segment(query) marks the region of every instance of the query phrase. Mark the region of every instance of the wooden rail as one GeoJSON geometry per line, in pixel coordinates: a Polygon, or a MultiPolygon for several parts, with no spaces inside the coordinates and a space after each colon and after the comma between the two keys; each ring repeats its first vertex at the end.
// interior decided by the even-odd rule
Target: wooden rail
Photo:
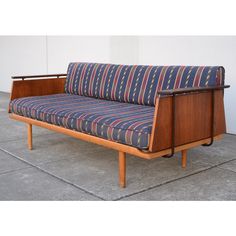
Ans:
{"type": "Polygon", "coordinates": [[[231,85],[224,85],[220,86],[215,86],[203,87],[199,87],[183,88],[168,90],[164,90],[156,92],[161,95],[174,95],[187,93],[196,92],[200,92],[214,90],[221,90],[227,88],[231,87],[229,86],[231,85]]]}
{"type": "Polygon", "coordinates": [[[19,76],[13,76],[10,78],[15,79],[21,79],[25,80],[23,79],[36,78],[42,78],[57,77],[55,78],[64,77],[68,75],[66,74],[46,74],[42,75],[35,75],[19,76]]]}

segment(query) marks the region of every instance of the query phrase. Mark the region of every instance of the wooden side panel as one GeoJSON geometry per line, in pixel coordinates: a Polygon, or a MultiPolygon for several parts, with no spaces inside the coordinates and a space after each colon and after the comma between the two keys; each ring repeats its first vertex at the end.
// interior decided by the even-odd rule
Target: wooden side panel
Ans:
{"type": "Polygon", "coordinates": [[[185,143],[210,137],[211,133],[211,113],[212,109],[211,92],[200,93],[187,95],[177,96],[176,99],[176,128],[175,145],[179,145],[185,143]]]}
{"type": "Polygon", "coordinates": [[[172,127],[171,123],[172,111],[172,97],[160,97],[157,99],[156,106],[154,116],[154,121],[152,129],[152,134],[150,140],[150,144],[149,151],[154,152],[152,151],[160,150],[164,149],[166,147],[170,147],[171,143],[171,139],[170,141],[172,127]]]}
{"type": "Polygon", "coordinates": [[[218,90],[220,91],[215,91],[215,135],[226,133],[226,128],[225,113],[224,106],[223,91],[218,90]]]}
{"type": "Polygon", "coordinates": [[[64,93],[65,78],[55,78],[51,79],[41,79],[25,80],[21,80],[13,81],[12,87],[11,98],[10,100],[23,97],[34,96],[47,95],[60,93],[64,93]]]}
{"type": "MultiPolygon", "coordinates": [[[[212,106],[211,92],[202,92],[200,93],[182,94],[176,96],[176,115],[175,128],[176,126],[175,135],[175,146],[177,146],[204,139],[211,137],[212,106]]],[[[156,120],[153,127],[150,147],[150,151],[158,151],[172,147],[171,146],[172,122],[172,97],[161,97],[159,100],[159,104],[156,108],[156,120]]],[[[214,135],[222,134],[226,132],[225,123],[225,119],[223,99],[223,91],[219,90],[215,90],[215,106],[214,135]]]]}

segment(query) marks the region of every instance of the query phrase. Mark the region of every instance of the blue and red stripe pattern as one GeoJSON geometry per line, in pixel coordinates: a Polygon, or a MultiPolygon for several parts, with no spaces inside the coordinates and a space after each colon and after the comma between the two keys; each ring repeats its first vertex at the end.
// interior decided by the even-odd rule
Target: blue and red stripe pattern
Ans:
{"type": "Polygon", "coordinates": [[[149,143],[153,120],[154,112],[154,107],[127,103],[122,103],[114,101],[110,101],[102,99],[98,99],[84,96],[65,94],[61,94],[42,96],[26,97],[13,100],[10,104],[10,112],[23,116],[60,126],[70,129],[100,137],[106,139],[125,144],[136,147],[140,149],[146,149],[149,147],[149,143]]]}
{"type": "Polygon", "coordinates": [[[158,90],[173,89],[191,87],[203,87],[221,85],[224,83],[224,68],[219,66],[154,66],[132,65],[119,65],[111,64],[89,63],[70,63],[68,67],[67,77],[65,87],[65,92],[71,94],[98,98],[128,103],[133,103],[137,104],[154,106],[156,101],[158,90]]]}

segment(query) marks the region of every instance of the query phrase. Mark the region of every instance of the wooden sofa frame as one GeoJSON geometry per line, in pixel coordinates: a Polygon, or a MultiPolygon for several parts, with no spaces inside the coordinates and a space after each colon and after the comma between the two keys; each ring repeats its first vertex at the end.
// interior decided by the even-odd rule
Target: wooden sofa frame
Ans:
{"type": "MultiPolygon", "coordinates": [[[[182,167],[185,168],[187,161],[187,150],[201,145],[211,145],[214,140],[222,139],[222,135],[226,132],[225,118],[223,98],[223,90],[230,86],[218,86],[217,87],[191,88],[160,91],[156,103],[154,115],[152,131],[150,139],[149,149],[144,151],[137,148],[105,139],[51,124],[33,119],[14,114],[9,114],[10,118],[26,123],[28,127],[28,148],[32,150],[32,125],[43,127],[53,131],[61,133],[86,141],[101,145],[119,151],[119,183],[121,187],[126,187],[126,153],[145,159],[151,159],[161,157],[171,157],[174,153],[182,151],[182,167]]],[[[12,90],[10,100],[23,97],[36,96],[64,93],[66,74],[51,74],[49,75],[19,76],[13,77],[12,90]]]]}

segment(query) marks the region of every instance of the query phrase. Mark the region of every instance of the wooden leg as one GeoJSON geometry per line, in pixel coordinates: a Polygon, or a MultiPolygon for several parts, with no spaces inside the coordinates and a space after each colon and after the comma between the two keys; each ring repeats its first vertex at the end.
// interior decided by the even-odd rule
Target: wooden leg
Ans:
{"type": "Polygon", "coordinates": [[[32,124],[27,124],[28,128],[28,149],[31,150],[32,150],[32,124]]]}
{"type": "Polygon", "coordinates": [[[119,181],[120,187],[125,188],[126,186],[126,155],[125,153],[120,151],[119,154],[119,181]]]}
{"type": "Polygon", "coordinates": [[[182,167],[185,168],[187,164],[187,150],[182,150],[182,167]]]}

